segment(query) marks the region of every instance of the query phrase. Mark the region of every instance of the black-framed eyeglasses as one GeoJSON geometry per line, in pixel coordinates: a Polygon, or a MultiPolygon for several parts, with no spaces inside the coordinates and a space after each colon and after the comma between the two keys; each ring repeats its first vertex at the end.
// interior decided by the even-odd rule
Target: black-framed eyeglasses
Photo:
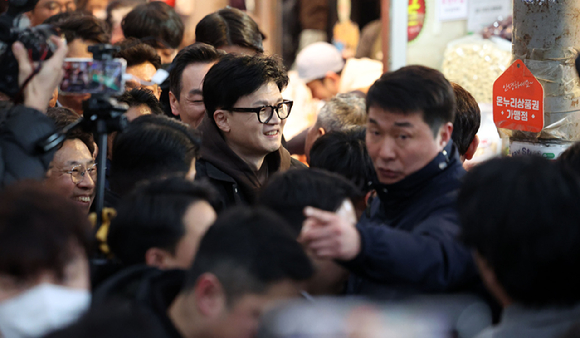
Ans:
{"type": "Polygon", "coordinates": [[[272,118],[275,110],[279,119],[282,120],[287,119],[289,115],[294,101],[289,100],[285,100],[277,105],[270,105],[252,108],[246,108],[234,107],[226,110],[234,112],[249,113],[256,113],[258,117],[259,122],[264,124],[269,122],[272,118]]]}

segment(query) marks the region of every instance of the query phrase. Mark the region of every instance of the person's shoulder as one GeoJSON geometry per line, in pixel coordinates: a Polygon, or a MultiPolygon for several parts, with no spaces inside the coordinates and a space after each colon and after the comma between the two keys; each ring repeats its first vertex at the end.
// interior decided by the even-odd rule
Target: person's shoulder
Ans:
{"type": "Polygon", "coordinates": [[[112,275],[99,285],[93,294],[93,303],[96,304],[104,303],[111,299],[122,299],[130,301],[136,300],[137,295],[137,291],[142,283],[147,280],[152,276],[160,273],[160,270],[146,265],[138,265],[123,269],[112,275]]]}
{"type": "Polygon", "coordinates": [[[309,167],[300,161],[292,157],[291,159],[290,168],[306,168],[309,167]]]}
{"type": "Polygon", "coordinates": [[[464,176],[466,172],[462,165],[460,161],[456,161],[451,164],[445,171],[435,177],[430,183],[427,189],[432,190],[434,193],[443,198],[453,197],[460,187],[464,176]]]}
{"type": "Polygon", "coordinates": [[[207,175],[207,161],[206,161],[202,158],[198,158],[195,163],[196,175],[196,177],[206,177],[207,175]]]}
{"type": "Polygon", "coordinates": [[[196,178],[206,178],[212,181],[220,181],[230,183],[236,183],[235,179],[231,176],[225,172],[221,170],[210,162],[201,158],[196,161],[196,178]]]}

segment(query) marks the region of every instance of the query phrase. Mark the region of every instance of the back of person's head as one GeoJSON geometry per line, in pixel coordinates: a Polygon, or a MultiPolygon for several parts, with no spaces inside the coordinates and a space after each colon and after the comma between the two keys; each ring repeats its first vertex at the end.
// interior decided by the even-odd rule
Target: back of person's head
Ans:
{"type": "Polygon", "coordinates": [[[286,281],[302,281],[311,277],[313,273],[312,264],[293,234],[288,223],[271,211],[262,208],[248,207],[234,207],[220,215],[214,224],[208,230],[202,239],[195,259],[187,277],[182,293],[188,293],[195,287],[198,279],[201,275],[210,274],[215,276],[221,285],[228,304],[233,304],[241,297],[248,294],[263,294],[274,284],[286,281]]]}
{"type": "Polygon", "coordinates": [[[304,208],[308,206],[327,211],[337,211],[347,199],[354,204],[362,197],[361,191],[343,177],[333,173],[318,169],[301,168],[288,171],[274,175],[260,193],[258,200],[258,204],[269,208],[288,222],[292,228],[296,237],[300,234],[305,217],[304,208]]]}
{"type": "Polygon", "coordinates": [[[203,96],[207,115],[210,120],[214,122],[214,112],[218,109],[225,109],[232,108],[237,101],[243,97],[251,94],[260,88],[260,87],[269,83],[275,83],[281,92],[288,84],[288,76],[284,67],[278,58],[261,55],[250,56],[244,55],[237,55],[227,54],[207,72],[203,85],[203,96]]]}
{"type": "Polygon", "coordinates": [[[204,43],[195,43],[188,46],[179,51],[172,63],[172,68],[169,75],[170,85],[170,90],[179,102],[182,86],[182,75],[186,67],[191,64],[207,64],[219,61],[219,60],[224,54],[216,49],[212,46],[204,43]]]}
{"type": "MultiPolygon", "coordinates": [[[[75,122],[79,119],[79,115],[72,110],[68,108],[62,107],[54,107],[47,109],[46,115],[53,120],[57,129],[62,132],[64,128],[70,125],[75,122]]],[[[87,147],[91,154],[93,154],[95,150],[95,145],[93,137],[91,133],[84,132],[80,127],[75,127],[77,128],[71,130],[66,133],[65,139],[78,139],[82,141],[87,147]]],[[[62,142],[59,146],[59,148],[62,147],[62,142]]]]}
{"type": "MultiPolygon", "coordinates": [[[[90,242],[90,228],[86,217],[73,201],[49,190],[40,183],[28,181],[22,181],[7,187],[0,195],[0,278],[6,281],[13,281],[15,286],[20,288],[33,286],[47,274],[54,279],[53,284],[66,285],[74,281],[79,271],[69,266],[78,259],[88,260],[90,242]]],[[[85,284],[88,288],[88,269],[85,276],[77,276],[85,279],[85,284]]],[[[10,283],[6,283],[2,286],[7,287],[10,283]]]]}
{"type": "Polygon", "coordinates": [[[227,7],[205,16],[197,25],[195,31],[195,41],[208,44],[217,48],[221,48],[231,46],[239,46],[253,51],[256,53],[264,53],[263,42],[265,36],[260,30],[257,23],[246,13],[235,8],[227,7]]]}
{"type": "Polygon", "coordinates": [[[146,44],[135,38],[128,38],[115,44],[121,49],[113,55],[116,58],[124,58],[127,62],[127,67],[130,67],[142,64],[148,62],[152,64],[157,69],[161,68],[161,59],[154,48],[147,44],[146,44]]]}
{"type": "Polygon", "coordinates": [[[352,93],[346,94],[338,94],[330,99],[321,109],[317,117],[316,123],[309,129],[305,140],[304,151],[309,161],[311,148],[317,139],[327,133],[335,131],[345,131],[354,128],[359,128],[366,125],[367,117],[365,100],[352,93]]]}
{"type": "Polygon", "coordinates": [[[164,334],[157,324],[155,324],[156,318],[152,313],[134,303],[130,302],[110,301],[92,308],[75,323],[67,327],[53,332],[44,338],[76,338],[80,337],[87,338],[123,338],[132,337],[149,338],[160,337],[164,334]]]}
{"type": "MultiPolygon", "coordinates": [[[[453,88],[456,100],[456,108],[455,119],[453,125],[452,139],[458,149],[460,155],[465,156],[473,142],[479,129],[481,121],[481,115],[479,106],[476,100],[469,92],[459,85],[455,83],[451,83],[453,88]]],[[[473,154],[477,148],[476,144],[470,155],[473,156],[473,154]]]]}
{"type": "Polygon", "coordinates": [[[125,103],[129,106],[129,108],[142,106],[143,105],[147,106],[151,110],[151,114],[156,115],[162,115],[164,114],[159,102],[152,92],[146,89],[133,89],[124,93],[117,98],[118,102],[125,103]]]}
{"type": "Polygon", "coordinates": [[[474,167],[467,175],[458,197],[459,214],[463,229],[462,236],[464,242],[475,250],[476,256],[485,261],[480,264],[483,280],[498,299],[505,303],[493,284],[497,283],[512,301],[528,306],[536,307],[577,304],[580,300],[580,278],[571,273],[580,263],[580,210],[577,206],[580,196],[580,178],[570,169],[557,162],[552,162],[540,157],[531,156],[495,159],[474,167]]]}
{"type": "Polygon", "coordinates": [[[154,115],[144,115],[133,120],[125,130],[117,135],[113,143],[112,165],[110,177],[111,189],[121,195],[124,195],[133,189],[137,183],[143,180],[175,174],[185,174],[189,172],[199,152],[200,142],[199,134],[184,123],[162,116],[154,115]]]}
{"type": "Polygon", "coordinates": [[[318,114],[317,118],[316,127],[322,128],[327,132],[347,130],[359,126],[364,126],[367,120],[365,100],[357,95],[350,93],[338,94],[325,104],[318,114]]]}
{"type": "Polygon", "coordinates": [[[559,156],[558,161],[569,167],[574,170],[578,174],[580,174],[580,142],[576,142],[565,151],[559,156]]]}
{"type": "Polygon", "coordinates": [[[354,183],[357,188],[366,193],[372,189],[372,185],[376,180],[373,162],[368,153],[365,142],[366,127],[359,127],[344,131],[340,131],[328,133],[322,136],[315,141],[310,151],[310,159],[309,163],[310,167],[324,169],[341,175],[354,183]]]}
{"type": "Polygon", "coordinates": [[[160,1],[156,1],[139,5],[126,15],[122,22],[123,35],[127,38],[131,37],[136,38],[147,44],[151,45],[152,47],[161,49],[170,48],[174,49],[179,47],[183,38],[184,32],[184,25],[182,20],[172,7],[165,3],[160,1]]]}
{"type": "MultiPolygon", "coordinates": [[[[215,204],[215,194],[212,188],[198,182],[191,182],[179,177],[170,177],[151,181],[138,186],[134,191],[123,199],[117,209],[117,215],[112,221],[108,235],[107,242],[113,253],[125,266],[140,264],[164,264],[161,260],[165,259],[168,253],[173,261],[168,264],[181,263],[179,259],[190,262],[193,258],[194,251],[186,250],[192,257],[179,257],[178,245],[188,232],[194,231],[198,234],[195,239],[197,243],[209,224],[194,224],[196,229],[190,229],[191,220],[185,217],[190,207],[199,202],[204,202],[211,206],[215,204]],[[154,247],[158,252],[150,251],[154,247]]],[[[203,215],[194,215],[196,223],[204,222],[203,215]]],[[[196,243],[186,243],[194,248],[196,243]]],[[[182,267],[188,269],[190,263],[182,267]]]]}
{"type": "Polygon", "coordinates": [[[76,12],[66,12],[48,18],[45,22],[59,29],[69,43],[76,39],[81,39],[87,42],[98,44],[109,44],[111,38],[108,26],[105,21],[98,19],[91,15],[88,15],[76,12]]]}
{"type": "Polygon", "coordinates": [[[371,87],[367,94],[367,110],[374,107],[393,113],[406,114],[421,114],[425,123],[436,133],[444,123],[453,122],[455,117],[456,104],[452,86],[442,73],[434,69],[418,65],[404,67],[396,71],[383,74],[371,87]]]}

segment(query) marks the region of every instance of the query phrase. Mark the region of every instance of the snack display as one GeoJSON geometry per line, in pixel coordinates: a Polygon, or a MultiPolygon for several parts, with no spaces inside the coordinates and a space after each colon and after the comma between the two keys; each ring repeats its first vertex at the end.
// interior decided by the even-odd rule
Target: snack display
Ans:
{"type": "Polygon", "coordinates": [[[491,103],[492,99],[493,83],[507,68],[511,63],[512,59],[511,48],[511,43],[504,39],[493,37],[490,39],[485,39],[480,35],[472,35],[467,37],[451,42],[445,51],[442,72],[451,81],[457,83],[470,92],[479,103],[491,103]]]}

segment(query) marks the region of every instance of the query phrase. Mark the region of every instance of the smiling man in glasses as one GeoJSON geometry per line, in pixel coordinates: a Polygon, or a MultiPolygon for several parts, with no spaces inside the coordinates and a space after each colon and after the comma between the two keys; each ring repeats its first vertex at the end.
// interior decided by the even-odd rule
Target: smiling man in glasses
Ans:
{"type": "Polygon", "coordinates": [[[272,174],[286,170],[293,166],[301,166],[281,145],[283,129],[292,107],[292,101],[282,99],[281,91],[288,85],[288,75],[278,59],[265,56],[246,56],[226,55],[207,72],[203,85],[203,95],[207,117],[198,128],[202,133],[201,157],[196,165],[198,177],[207,177],[220,193],[224,208],[236,204],[254,202],[261,187],[272,174]]]}
{"type": "MultiPolygon", "coordinates": [[[[96,163],[94,162],[95,145],[91,134],[83,132],[76,128],[72,133],[67,133],[67,138],[56,152],[48,170],[45,185],[54,191],[64,196],[73,200],[84,212],[88,213],[95,196],[95,189],[97,173],[96,163]]],[[[49,108],[46,115],[52,119],[60,131],[78,118],[74,111],[67,108],[49,108]]]]}

